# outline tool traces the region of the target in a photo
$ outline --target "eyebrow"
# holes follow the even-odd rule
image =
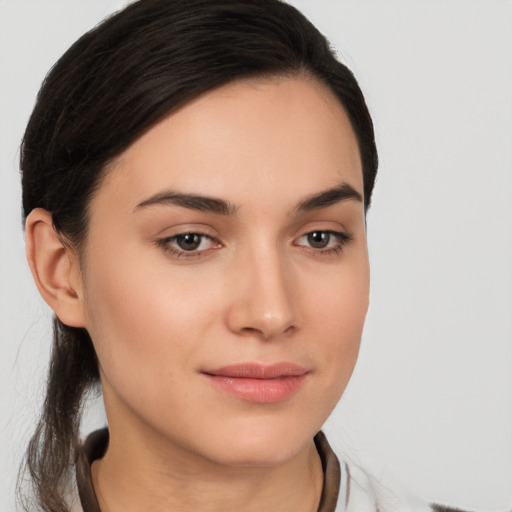
[[[237,212],[237,207],[227,201],[221,199],[199,195],[175,192],[176,191],[167,191],[153,195],[136,206],[135,210],[152,205],[175,205],[190,209],[201,211],[214,213],[227,216],[234,216]]]
[[[336,187],[329,189],[313,195],[307,198],[298,204],[294,210],[294,214],[306,213],[311,211],[328,207],[345,200],[355,200],[362,203],[363,201],[362,195],[359,192],[346,182],[343,182]]]
[[[171,190],[155,194],[137,205],[134,210],[153,205],[175,205],[190,209],[218,214],[228,216],[235,216],[239,208],[231,203],[222,199],[200,195],[175,192]],[[302,201],[292,210],[292,214],[300,214],[328,207],[345,200],[355,200],[359,202],[363,202],[361,194],[345,181],[336,187],[320,192],[308,197]]]

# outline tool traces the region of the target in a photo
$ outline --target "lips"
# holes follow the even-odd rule
[[[282,362],[269,365],[265,365],[254,363],[245,363],[218,368],[201,372],[215,388],[242,400],[259,403],[274,403],[283,401],[291,397],[301,388],[309,373],[308,369],[292,363]]]

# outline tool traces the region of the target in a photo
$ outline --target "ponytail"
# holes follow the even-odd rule
[[[35,502],[46,512],[69,512],[65,500],[66,488],[70,489],[70,469],[76,459],[79,445],[79,432],[84,398],[99,380],[97,360],[90,337],[85,329],[68,327],[55,318],[54,323],[54,336],[45,397],[43,408],[38,424],[26,451],[25,468],[31,477]],[[23,510],[30,511],[25,498],[21,497]]]

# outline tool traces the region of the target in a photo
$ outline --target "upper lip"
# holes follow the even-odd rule
[[[290,362],[280,362],[268,365],[257,363],[249,362],[225,366],[209,370],[202,372],[208,375],[224,377],[237,378],[266,379],[273,379],[282,377],[301,376],[309,372],[307,368],[301,366]]]

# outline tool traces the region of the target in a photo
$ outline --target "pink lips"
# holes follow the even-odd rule
[[[306,368],[290,363],[283,362],[270,365],[263,365],[256,363],[246,363],[222,367],[202,372],[213,385],[239,399],[260,403],[276,403],[286,399],[298,391],[303,384],[309,372]]]

